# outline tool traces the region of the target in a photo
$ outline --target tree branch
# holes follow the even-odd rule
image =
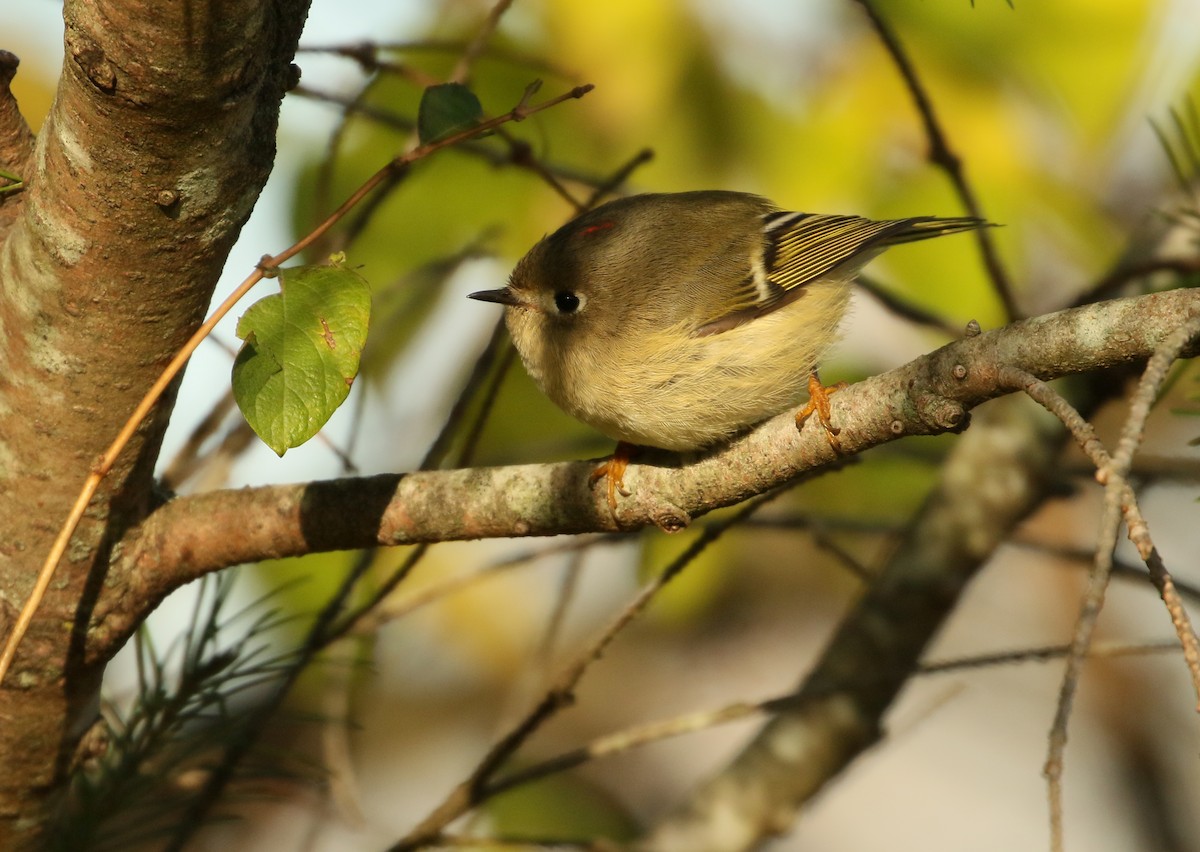
[[[809,427],[797,435],[792,415],[786,412],[738,440],[680,468],[673,454],[649,453],[625,475],[632,492],[611,515],[603,495],[588,487],[589,462],[421,472],[216,492],[171,500],[124,537],[113,570],[114,584],[103,593],[97,611],[106,635],[96,653],[104,653],[167,593],[199,576],[237,563],[338,549],[510,536],[532,536],[635,529],[653,524],[670,532],[713,509],[734,504],[839,462],[820,431]],[[1000,367],[1014,366],[1044,380],[1146,359],[1162,339],[1200,309],[1200,292],[1181,290],[1097,304],[1032,319],[953,343],[897,369],[856,384],[834,397],[834,416],[844,454],[854,454],[905,435],[934,434],[964,428],[969,408],[1011,391],[1000,379]]]

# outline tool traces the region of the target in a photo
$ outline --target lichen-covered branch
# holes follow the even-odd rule
[[[127,605],[150,606],[170,591],[202,574],[246,561],[365,546],[634,529],[651,525],[677,530],[704,513],[765,492],[839,460],[820,431],[810,427],[797,434],[792,416],[785,413],[735,442],[685,466],[670,454],[650,454],[625,475],[632,492],[612,515],[603,496],[588,486],[589,462],[423,472],[215,492],[177,499],[160,508],[124,538],[107,589],[96,610],[97,654],[125,635],[142,615]],[[1044,379],[1100,369],[1143,359],[1188,316],[1200,313],[1200,292],[1175,291],[1093,305],[1032,319],[948,345],[905,366],[856,384],[834,398],[834,417],[844,454],[853,454],[903,436],[958,430],[966,425],[970,408],[1012,390],[1000,378],[1001,368],[1009,364]]]

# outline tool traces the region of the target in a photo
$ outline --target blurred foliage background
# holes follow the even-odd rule
[[[310,259],[342,247],[375,288],[375,325],[356,392],[327,432],[359,472],[410,470],[420,463],[499,316],[494,307],[465,301],[465,292],[498,285],[517,258],[574,210],[527,162],[551,171],[579,201],[649,147],[654,157],[631,171],[623,192],[724,188],[758,192],[791,209],[891,217],[964,213],[947,177],[926,160],[928,144],[910,94],[858,6],[849,0],[725,3],[720,0],[520,0],[506,13],[469,80],[490,115],[508,111],[535,77],[545,98],[587,81],[594,92],[420,163],[377,204]],[[1024,314],[1065,307],[1122,260],[1152,251],[1152,235],[1176,202],[1169,162],[1151,128],[1200,96],[1198,0],[1131,0],[1121,3],[885,0],[876,5],[904,42],[994,232]],[[237,806],[254,819],[209,830],[199,847],[372,849],[395,839],[461,779],[561,662],[698,533],[666,537],[654,531],[527,560],[397,617],[340,648],[291,691],[267,744],[333,769],[327,784],[285,784],[267,802]],[[577,705],[539,733],[522,759],[546,756],[631,724],[788,692],[891,546],[933,482],[950,437],[903,440],[783,496],[704,552],[584,679]],[[1041,768],[1060,667],[1028,664],[915,682],[889,717],[891,736],[822,797],[774,849],[1045,849],[1047,832]],[[303,89],[288,96],[275,189],[254,215],[298,237],[406,145],[423,86],[446,79],[491,6],[463,0],[380,8],[318,1],[299,56]],[[1200,847],[1194,720],[1182,666],[1176,659],[1139,657],[1090,666],[1068,753],[1068,837],[1073,848],[1167,850]],[[1043,509],[977,580],[931,654],[937,657],[1059,643],[1069,637],[1097,514],[1097,493],[1077,459],[1059,500]],[[544,783],[487,809],[475,823],[540,836],[623,834],[660,813],[737,750],[754,728],[745,722],[639,750]],[[962,327],[973,318],[989,329],[1006,321],[970,238],[899,248],[869,270],[889,291]],[[556,410],[513,363],[504,376],[471,463],[510,464],[605,455],[609,442]],[[948,339],[904,321],[861,292],[823,377],[850,380],[894,367]],[[522,541],[437,545],[388,601],[396,609],[439,584],[546,548],[545,542]],[[315,611],[359,554],[332,554],[256,567],[241,577],[251,596],[299,576],[277,601],[297,614]],[[350,467],[324,444],[304,448],[288,468],[252,444],[218,469],[235,483],[334,475]],[[1134,642],[1171,635],[1148,583],[1117,587],[1101,626],[1104,637]],[[1152,482],[1163,555],[1194,563],[1194,483]],[[192,366],[169,448],[177,447],[219,388],[207,366]],[[1183,454],[1188,430],[1163,412],[1149,441],[1153,453]],[[50,90],[33,75],[18,75],[18,96],[35,124]],[[377,587],[410,555],[400,549],[369,555]],[[242,426],[230,415],[203,452],[214,460]],[[247,229],[247,258],[279,249]],[[381,48],[367,64],[342,55],[366,41]],[[566,622],[549,643],[546,627],[566,594]],[[351,39],[323,31],[332,16]],[[113,695],[129,688],[115,666]],[[205,354],[224,372],[227,354]]]

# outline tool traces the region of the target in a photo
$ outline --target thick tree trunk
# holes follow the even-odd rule
[[[126,0],[65,3],[66,55],[57,97],[29,161],[21,161],[20,127],[12,123],[11,96],[0,114],[0,132],[13,128],[5,168],[21,170],[27,189],[4,202],[0,267],[0,634],[6,634],[86,474],[158,373],[201,319],[232,244],[255,202],[273,163],[279,103],[294,73],[290,64],[307,9],[307,0],[221,0],[147,5]],[[104,658],[89,649],[97,638],[87,631],[92,603],[105,583],[110,544],[152,508],[152,468],[171,406],[168,399],[147,422],[93,499],[0,694],[0,848],[15,848],[37,837],[48,801],[62,788],[77,741],[95,717]]]

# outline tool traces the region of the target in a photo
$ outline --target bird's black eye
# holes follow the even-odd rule
[[[572,292],[568,291],[560,291],[554,294],[555,305],[559,312],[565,314],[569,314],[575,312],[580,306],[581,302],[579,296]]]

